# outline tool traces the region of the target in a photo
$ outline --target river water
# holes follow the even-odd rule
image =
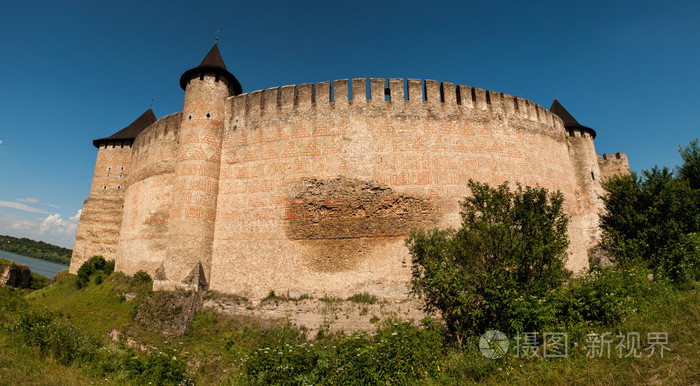
[[[52,279],[59,271],[70,268],[68,266],[20,255],[5,251],[0,250],[0,258],[12,261],[18,264],[23,264],[28,266],[32,272],[46,277]]]

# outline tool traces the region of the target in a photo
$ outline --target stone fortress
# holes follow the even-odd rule
[[[410,278],[410,256],[403,240],[413,229],[460,226],[459,201],[469,194],[467,183],[469,179],[496,185],[506,181],[562,191],[570,218],[568,267],[575,272],[588,267],[588,252],[599,240],[598,217],[601,208],[602,180],[612,174],[630,172],[625,153],[595,155],[595,131],[578,123],[555,98],[550,111],[520,97],[440,81],[409,79],[357,79],[286,86],[243,94],[239,81],[227,70],[216,43],[199,66],[185,72],[179,82],[185,94],[183,111],[157,119],[150,109],[128,126],[114,135],[92,141],[98,150],[90,194],[82,209],[70,270],[73,274],[93,254],[116,261],[116,270],[132,275],[142,269],[154,277],[154,289],[205,288],[258,300],[270,292],[342,297],[365,292],[387,299],[405,298]]]

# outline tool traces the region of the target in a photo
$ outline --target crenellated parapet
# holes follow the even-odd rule
[[[548,127],[553,127],[557,130],[563,130],[561,119],[543,107],[525,99],[500,92],[432,80],[408,79],[359,78],[284,86],[250,92],[229,98],[228,108],[230,123],[235,124],[236,119],[246,119],[251,123],[275,113],[293,110],[302,111],[312,109],[322,110],[355,107],[380,108],[400,110],[411,110],[422,106],[426,109],[440,108],[446,112],[457,113],[468,110],[536,122]]]
[[[597,160],[601,173],[603,181],[615,175],[620,175],[622,176],[630,174],[630,168],[628,159],[625,153],[618,152],[616,153],[597,154]]]
[[[129,185],[153,176],[168,173],[174,172],[174,155],[177,151],[177,135],[179,130],[182,117],[182,113],[178,112],[162,118],[144,130],[135,140],[133,146],[131,167],[132,171]]]

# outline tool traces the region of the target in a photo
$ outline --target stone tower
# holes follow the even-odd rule
[[[224,127],[225,101],[228,97],[242,93],[241,85],[227,69],[215,43],[200,65],[185,72],[180,79],[180,86],[185,92],[184,104],[178,136],[178,147],[174,179],[172,208],[168,225],[170,235],[165,260],[156,275],[156,286],[165,289],[176,287],[195,288],[207,285],[210,272],[219,180],[222,134]]]
[[[561,118],[564,124],[570,156],[576,182],[579,208],[584,233],[587,237],[585,243],[587,250],[598,244],[600,236],[599,215],[603,208],[603,203],[600,197],[604,194],[601,182],[602,177],[595,149],[594,141],[596,134],[594,129],[581,125],[555,98],[550,108],[552,112]]]
[[[132,146],[135,139],[144,129],[157,120],[153,112],[150,108],[129,125],[111,136],[94,140],[93,144],[98,150],[89,198],[85,200],[77,233],[71,261],[70,272],[75,274],[85,260],[99,254],[108,260],[115,260],[122,219],[124,197],[126,192],[131,160]]]

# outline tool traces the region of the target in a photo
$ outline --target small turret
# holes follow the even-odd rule
[[[242,88],[235,76],[228,71],[219,51],[217,44],[215,43],[200,65],[185,72],[180,79],[180,85],[182,89],[186,91],[186,88],[191,79],[199,77],[201,81],[206,74],[213,74],[217,82],[221,79],[225,79],[228,84],[230,91],[230,95],[238,95],[242,93]]]

